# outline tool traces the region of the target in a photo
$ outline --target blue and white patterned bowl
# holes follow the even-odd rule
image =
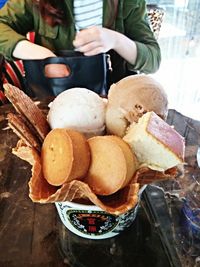
[[[132,209],[125,213],[118,216],[113,215],[108,213],[104,211],[100,208],[94,205],[85,205],[77,203],[67,201],[65,202],[56,202],[55,204],[60,218],[65,227],[75,234],[82,237],[92,239],[104,239],[113,237],[119,234],[126,229],[132,224],[136,217],[139,204],[138,204]],[[139,199],[146,186],[143,186],[140,190],[138,196],[139,194]]]

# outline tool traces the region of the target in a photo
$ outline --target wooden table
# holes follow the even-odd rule
[[[98,241],[93,240],[83,239],[71,233],[62,226],[58,217],[54,204],[36,204],[32,203],[28,196],[28,182],[31,175],[31,166],[27,163],[12,155],[11,150],[15,145],[18,139],[16,135],[7,127],[6,114],[12,110],[11,105],[6,105],[0,108],[0,212],[0,267],[27,267],[31,266],[38,267],[86,266],[88,267],[109,266],[114,267],[151,266],[153,267],[184,266],[185,256],[179,251],[178,240],[171,240],[171,246],[173,246],[174,259],[170,264],[167,260],[164,264],[166,255],[160,244],[159,234],[155,226],[150,222],[141,205],[137,220],[128,231],[115,238]],[[198,146],[200,143],[200,122],[188,118],[173,110],[169,111],[168,122],[174,125],[177,130],[186,138],[186,158],[190,172],[199,171],[196,160],[196,154]],[[159,185],[163,187],[168,191],[174,189],[171,182],[164,182]],[[175,205],[175,208],[180,209],[174,203],[167,201],[168,205]],[[189,257],[190,264],[189,266],[193,267],[193,259]],[[176,232],[179,226],[175,226],[172,230]],[[152,245],[157,244],[157,250]],[[165,213],[168,214],[168,208]]]

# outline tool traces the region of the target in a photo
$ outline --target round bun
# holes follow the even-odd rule
[[[127,129],[132,122],[137,122],[140,117],[145,113],[149,111],[153,111],[163,119],[166,119],[168,111],[168,101],[167,96],[161,84],[159,83],[153,78],[147,75],[131,75],[121,80],[117,83],[112,85],[109,91],[108,96],[108,100],[106,112],[106,130],[108,134],[113,134],[122,137],[125,135]]]
[[[128,144],[120,138],[115,136],[96,136],[98,137],[93,137],[88,140],[91,152],[91,162],[87,176],[85,180],[96,195],[109,195],[114,193],[128,184],[133,176],[136,170],[138,165],[136,157],[133,154]]]
[[[99,95],[92,91],[85,88],[72,88],[63,92],[56,97],[53,102],[50,103],[50,107],[47,118],[50,125],[51,129],[60,128],[70,128],[90,136],[98,134],[103,134],[105,127],[105,114],[106,102]]]
[[[49,182],[47,183],[57,186],[59,186],[66,182],[76,179],[80,179],[84,177],[88,170],[90,162],[90,152],[88,144],[86,138],[80,133],[76,131],[67,129],[55,129],[51,130],[44,140],[41,153],[42,165],[44,178]]]

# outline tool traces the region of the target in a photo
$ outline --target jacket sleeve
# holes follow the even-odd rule
[[[26,38],[26,33],[33,29],[33,17],[30,11],[31,9],[31,0],[30,2],[22,0],[9,0],[1,10],[0,8],[0,53],[1,53],[8,59],[13,59],[12,53],[17,43],[21,40],[25,40]]]
[[[147,12],[146,7],[146,2],[143,0],[139,0],[134,8],[127,7],[123,10],[127,10],[125,19],[124,20],[124,24],[125,32],[126,36],[135,41],[137,48],[137,56],[136,63],[132,65],[131,64],[127,64],[128,69],[132,71],[139,71],[146,74],[153,73],[157,71],[160,65],[161,57],[161,53],[159,45],[149,25]]]

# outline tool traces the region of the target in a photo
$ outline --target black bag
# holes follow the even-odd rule
[[[83,87],[92,90],[98,94],[102,94],[106,95],[108,90],[107,85],[107,74],[109,66],[108,61],[109,55],[103,53],[93,56],[84,56],[82,53],[73,51],[59,51],[58,57],[53,57],[47,58],[43,60],[23,60],[25,72],[25,79],[27,87],[26,92],[29,96],[39,98],[39,99],[51,96],[56,96],[62,92],[70,88],[77,87]],[[70,70],[70,75],[66,77],[52,78],[46,77],[44,71],[46,64],[65,64]]]

